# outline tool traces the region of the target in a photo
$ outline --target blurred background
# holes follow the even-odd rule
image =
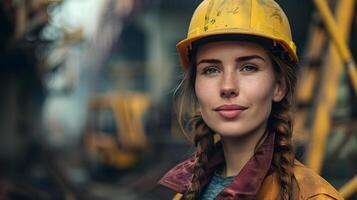
[[[151,197],[157,182],[166,170],[193,154],[193,147],[181,133],[176,118],[173,93],[182,76],[175,44],[185,37],[191,15],[201,0],[1,0],[0,6],[0,199],[38,200],[47,199],[69,200],[90,199],[117,200],[156,199]],[[348,73],[344,65],[350,60],[342,59],[330,37],[321,14],[311,0],[287,1],[277,0],[289,17],[300,60],[301,76],[297,93],[294,140],[297,158],[320,174],[343,193],[346,199],[357,199],[357,182],[356,178],[357,164],[357,89],[352,86],[353,73]],[[356,58],[357,48],[357,16],[355,0],[326,0],[339,28],[332,31],[348,42],[348,49]]]

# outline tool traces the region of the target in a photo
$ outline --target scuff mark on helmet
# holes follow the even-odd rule
[[[279,11],[278,10],[274,10],[272,14],[270,16],[271,18],[276,19],[281,23],[279,24],[281,24],[283,20],[281,15]]]
[[[223,1],[220,5],[217,10],[217,12],[216,16],[220,16],[222,12],[224,12],[232,14],[238,14],[239,10],[239,1],[237,0],[223,0]]]
[[[207,11],[205,14],[205,19],[204,30],[205,32],[208,31],[208,26],[210,22],[210,18],[211,14],[214,4],[214,0],[211,0],[209,3]]]

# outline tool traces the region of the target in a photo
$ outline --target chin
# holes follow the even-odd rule
[[[207,120],[206,122],[209,127],[219,135],[224,138],[239,138],[243,137],[252,136],[261,131],[258,130],[263,130],[266,125],[264,122],[256,121],[256,123],[251,123],[251,121],[245,121],[247,120],[240,121],[236,121],[224,122],[220,121],[218,122],[217,120],[209,121]]]
[[[233,125],[235,126],[231,126],[223,124],[221,125],[223,126],[213,126],[212,129],[222,137],[226,138],[237,137],[243,137],[247,135],[251,132],[247,127],[237,126],[237,124]]]

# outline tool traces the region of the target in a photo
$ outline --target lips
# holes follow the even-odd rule
[[[230,104],[232,105],[223,105],[218,107],[213,110],[216,111],[217,111],[220,116],[225,119],[234,119],[238,117],[243,111],[247,109],[248,108],[240,105],[234,104]]]

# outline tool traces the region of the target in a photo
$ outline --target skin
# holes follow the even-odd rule
[[[283,84],[280,77],[276,77],[272,62],[268,54],[264,48],[257,44],[248,42],[226,41],[205,44],[198,49],[196,60],[196,73],[195,90],[199,105],[199,109],[206,124],[221,136],[226,163],[222,176],[233,176],[238,174],[248,160],[252,157],[260,139],[266,136],[265,131],[273,102],[281,101],[285,95],[285,84]],[[214,109],[223,105],[239,105],[245,107],[236,118],[228,119],[223,117]]]

